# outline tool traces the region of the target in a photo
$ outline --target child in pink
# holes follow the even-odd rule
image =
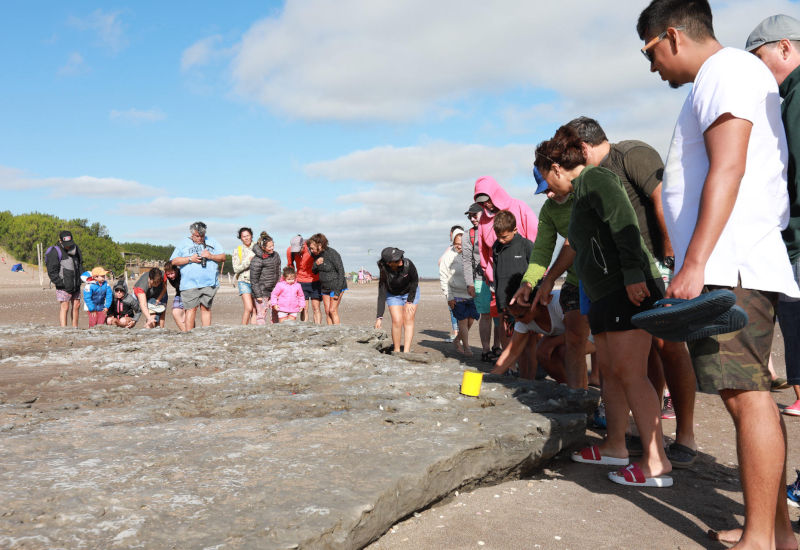
[[[305,306],[305,299],[302,287],[296,280],[296,272],[293,267],[287,266],[282,271],[283,277],[276,285],[271,294],[270,302],[273,308],[277,313],[279,323],[289,320],[296,320],[298,314]]]

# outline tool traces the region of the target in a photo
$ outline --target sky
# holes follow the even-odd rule
[[[532,160],[536,144],[551,137],[560,125],[581,114],[598,119],[611,141],[641,138],[665,156],[675,121],[689,88],[672,90],[648,69],[634,25],[647,0],[532,2],[528,0],[334,0],[205,2],[13,1],[0,3],[0,209],[19,214],[35,211],[104,224],[114,240],[172,244],[189,235],[188,224],[201,219],[230,254],[241,226],[271,234],[282,251],[294,234],[324,233],[349,269],[373,268],[384,246],[403,248],[424,277],[438,277],[437,260],[447,246],[450,226],[468,223],[464,213],[472,201],[475,179],[490,174],[514,197],[525,201],[538,213],[543,198],[533,196]],[[712,0],[716,35],[724,46],[742,47],[750,31],[765,17],[781,12],[797,16],[800,2],[787,0]]]

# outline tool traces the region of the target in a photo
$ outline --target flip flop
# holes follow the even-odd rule
[[[697,340],[698,339],[719,334],[723,334],[737,331],[745,327],[749,320],[747,313],[738,306],[734,305],[727,311],[723,313],[713,320],[700,328],[689,326],[680,330],[676,333],[667,333],[657,336],[663,339],[676,342]]]
[[[606,456],[602,456],[600,452],[599,447],[595,445],[596,446],[587,447],[571,454],[571,458],[574,462],[600,465],[623,466],[628,465],[630,459]]]
[[[697,451],[690,448],[684,445],[674,442],[666,448],[666,455],[674,468],[686,468],[692,465],[695,461],[697,457]]]
[[[630,465],[615,472],[609,472],[608,476],[611,481],[623,485],[641,487],[654,487],[663,488],[673,486],[673,480],[671,476],[664,475],[649,477],[645,477],[638,465],[634,464]]]
[[[735,325],[741,319],[738,313],[732,317],[722,317],[736,304],[736,296],[732,291],[719,289],[701,295],[691,300],[673,299],[662,299],[655,302],[654,308],[634,315],[631,320],[634,325],[660,338],[675,341],[683,341],[700,338],[712,334],[717,334],[727,331],[729,324]],[[740,313],[747,317],[742,309]]]

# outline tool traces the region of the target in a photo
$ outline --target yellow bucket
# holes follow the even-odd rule
[[[470,370],[466,370],[463,374],[461,389],[461,394],[475,397],[479,396],[483,374],[484,373]]]

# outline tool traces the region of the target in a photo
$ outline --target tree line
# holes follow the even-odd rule
[[[57,243],[60,231],[69,230],[83,253],[84,267],[88,270],[95,266],[101,266],[120,274],[124,267],[123,252],[138,254],[143,261],[167,261],[175,247],[132,242],[116,243],[110,238],[106,226],[96,222],[90,224],[89,220],[80,218],[65,220],[49,214],[35,212],[26,214],[14,215],[9,211],[0,211],[0,245],[17,260],[35,264],[37,260],[36,244],[42,242],[45,248]]]

